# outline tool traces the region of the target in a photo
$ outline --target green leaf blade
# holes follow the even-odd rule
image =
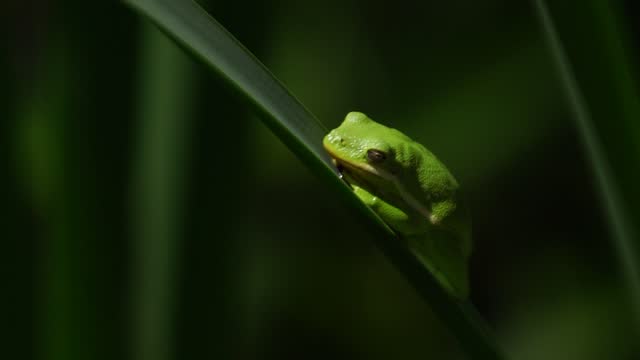
[[[261,118],[266,124],[290,149],[296,155],[341,196],[350,206],[356,220],[365,222],[373,239],[390,261],[407,279],[458,339],[463,349],[471,358],[492,359],[504,358],[493,336],[470,302],[460,302],[442,288],[437,281],[408,248],[375,213],[357,198],[343,182],[339,180],[328,156],[322,146],[322,138],[328,131],[257,59],[214,19],[193,1],[147,0],[125,0],[128,4],[135,8],[208,65],[237,89],[265,115]]]
[[[328,130],[269,72],[270,71],[221,25],[204,11],[198,4],[192,1],[142,0],[130,0],[126,1],[143,13],[148,14],[153,21],[180,43],[188,48],[203,61],[208,64],[268,116],[269,126],[286,127],[286,132],[292,134],[279,133],[280,136],[287,136],[287,142],[297,139],[311,149],[313,154],[321,159],[329,166],[330,162],[322,149],[321,138],[317,134],[324,134]]]

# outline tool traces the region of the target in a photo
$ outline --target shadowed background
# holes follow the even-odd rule
[[[3,3],[5,50],[0,62],[3,75],[1,132],[3,272],[2,316],[7,332],[0,354],[7,358],[61,359],[318,358],[463,358],[454,338],[366,237],[366,231],[341,208],[342,204],[276,139],[229,87],[122,3],[32,0]],[[355,1],[310,2],[274,1],[259,3],[201,1],[204,7],[255,54],[329,129],[338,125],[348,111],[357,110],[411,135],[437,154],[462,183],[472,205],[475,247],[471,268],[472,300],[497,333],[499,341],[513,359],[632,359],[639,349],[635,341],[632,306],[588,155],[583,150],[561,82],[532,6],[506,1],[393,2]],[[632,224],[639,214],[637,190],[640,128],[636,120],[635,74],[619,67],[626,60],[636,60],[637,30],[631,27],[637,5],[614,2],[609,8],[594,0],[579,9],[555,4],[551,9],[570,56]]]

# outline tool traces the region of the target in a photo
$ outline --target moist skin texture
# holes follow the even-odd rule
[[[466,298],[468,294],[467,262],[471,252],[470,221],[465,208],[458,199],[458,183],[445,166],[428,150],[399,131],[375,122],[361,112],[350,112],[342,124],[324,137],[323,145],[346,180],[351,186],[357,196],[369,206],[392,228],[400,235],[446,289],[457,298]]]

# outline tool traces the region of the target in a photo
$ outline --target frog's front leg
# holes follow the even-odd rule
[[[412,233],[412,229],[413,227],[410,219],[407,213],[388,203],[379,197],[372,194],[366,190],[358,186],[353,186],[354,193],[382,219],[386,223],[394,230],[403,234]]]

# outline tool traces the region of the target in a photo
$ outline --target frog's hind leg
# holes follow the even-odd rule
[[[409,246],[420,260],[430,271],[445,289],[459,299],[465,299],[468,295],[469,290],[468,279],[468,269],[467,258],[454,239],[445,233],[430,233],[417,236],[418,235],[411,236],[407,238]]]

